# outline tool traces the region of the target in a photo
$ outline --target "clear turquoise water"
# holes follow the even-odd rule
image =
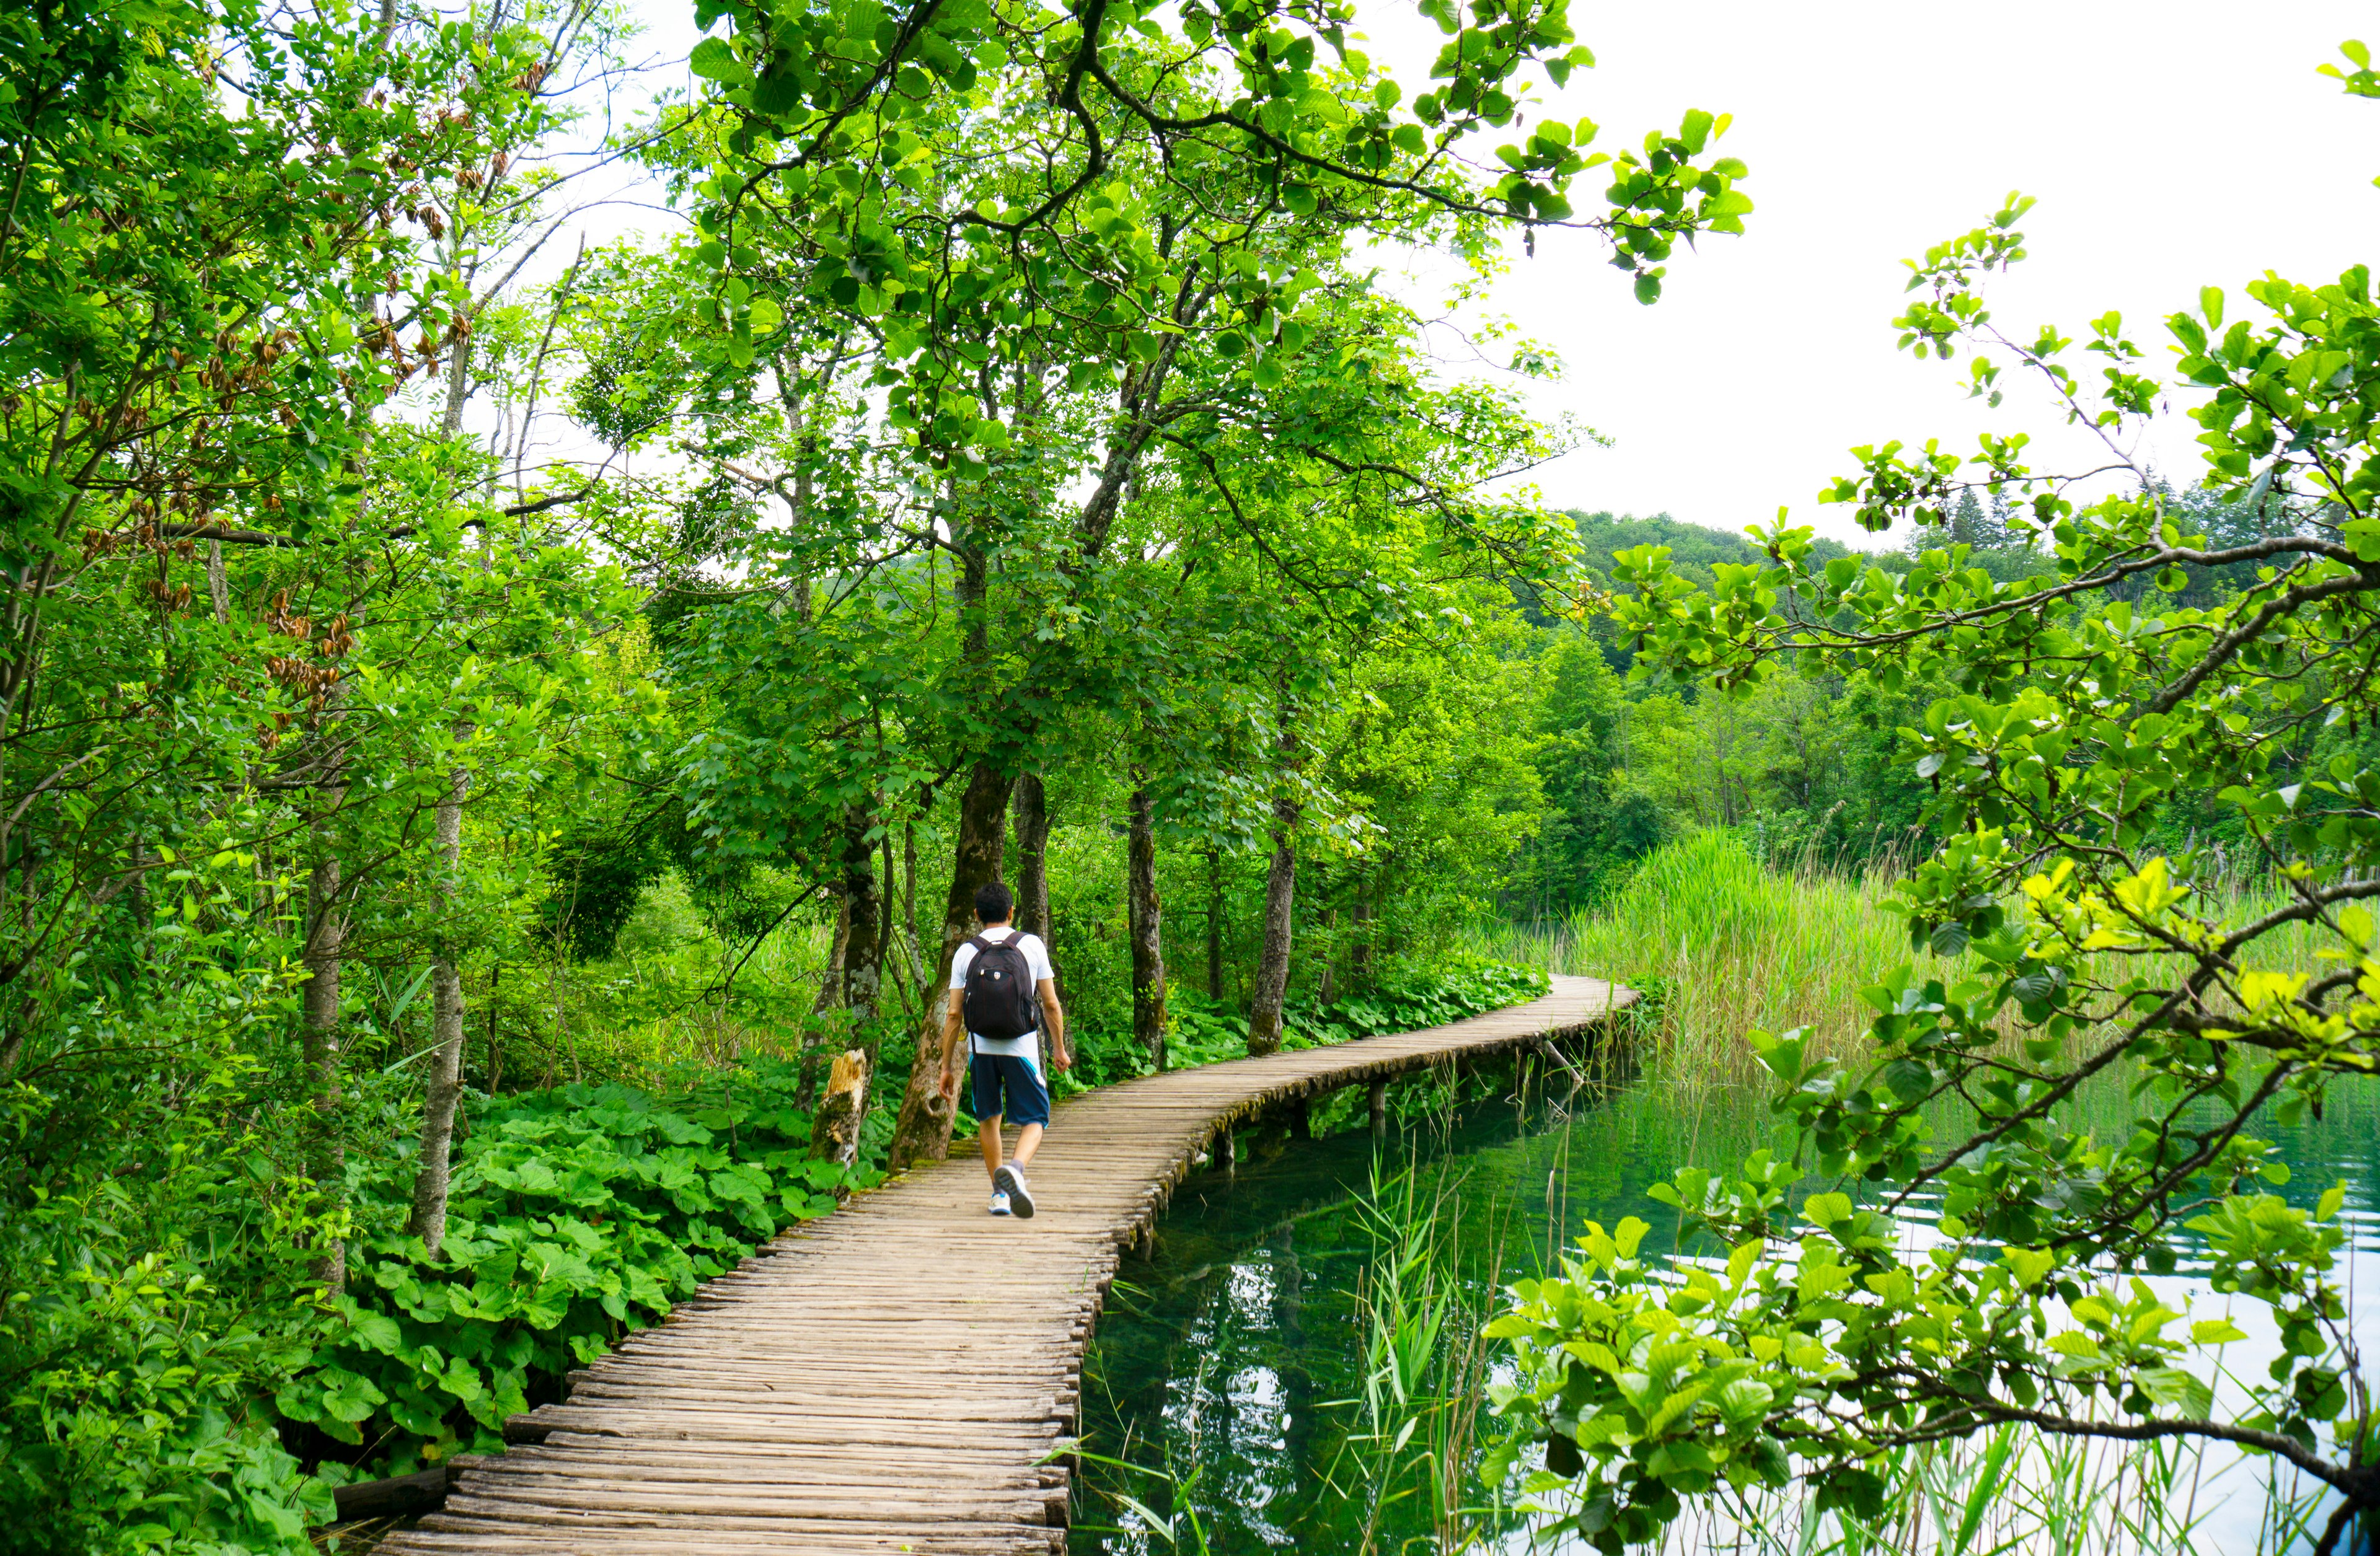
[[[1672,1225],[1643,1191],[1684,1161],[1723,1165],[1759,1143],[1764,1126],[1756,1100],[1706,1092],[1698,1101],[1639,1082],[1559,1108],[1491,1099],[1430,1111],[1410,1097],[1403,1109],[1424,1117],[1378,1141],[1361,1128],[1291,1144],[1278,1155],[1192,1177],[1160,1222],[1155,1260],[1128,1264],[1087,1360],[1084,1424],[1087,1459],[1076,1499],[1075,1553],[1299,1550],[1311,1555],[1439,1550],[1417,1485],[1371,1477],[1361,1441],[1367,1320],[1359,1295],[1383,1277],[1384,1244],[1360,1206],[1377,1174],[1402,1173],[1442,1207],[1437,1221],[1455,1251],[1460,1302],[1438,1346],[1459,1351],[1505,1281],[1548,1268],[1553,1248],[1595,1221],[1639,1215],[1666,1235]],[[2354,1332],[2369,1346],[2380,1343],[2380,1084],[2338,1089],[2324,1121],[2274,1132],[2293,1175],[2284,1194],[2309,1204],[2331,1183],[2346,1182]],[[2200,1551],[2257,1551],[2268,1498],[2263,1467],[2208,1455],[2186,1489]],[[2208,1315],[2227,1308],[2187,1261],[2160,1288]],[[2248,1312],[2238,1313],[2254,1339],[2226,1356],[2236,1370],[2260,1372],[2271,1341]],[[1528,1536],[1516,1518],[1488,1516],[1490,1547],[1525,1550]],[[2121,1124],[2125,1103],[2119,1093],[2105,1100],[2102,1129]],[[1488,1493],[1475,1482],[1466,1500],[1478,1506]]]

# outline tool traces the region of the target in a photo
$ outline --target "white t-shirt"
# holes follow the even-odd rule
[[[1012,939],[1026,958],[1034,982],[1038,1010],[1038,992],[1040,980],[1055,979],[1046,945],[1039,937],[1016,930],[1012,925],[980,930],[978,934],[994,943],[1008,943]],[[1010,1039],[990,1039],[969,1033],[972,1053],[1038,1060],[1038,1030]],[[974,944],[964,942],[956,949],[952,965],[950,989],[954,995],[964,992],[966,974],[977,954]]]

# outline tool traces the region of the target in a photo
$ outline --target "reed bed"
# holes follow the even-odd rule
[[[1842,1511],[1819,1512],[1803,1488],[1699,1504],[1670,1526],[1648,1556],[2282,1556],[2307,1548],[2325,1511],[2322,1489],[2267,1462],[2232,1458],[2216,1469],[2203,1446],[2175,1442],[2130,1443],[2058,1439],[2005,1424],[1987,1434],[1890,1453],[1876,1466],[1886,1478],[1885,1507],[1872,1518]],[[2252,1530],[2216,1517],[2217,1509],[2237,1496],[2253,1500],[2260,1513]]]
[[[1867,1022],[1857,992],[1880,971],[1909,958],[1905,928],[1879,906],[1893,876],[1884,869],[1855,876],[1826,870],[1808,861],[1790,873],[1767,870],[1734,833],[1712,829],[1672,843],[1647,857],[1624,888],[1601,907],[1550,923],[1475,930],[1480,950],[1501,959],[1626,981],[1646,999],[1637,1035],[1639,1062],[1681,1080],[1746,1081],[1757,1073],[1743,1034],[1811,1025],[1817,1052],[1849,1056]]]
[[[1885,907],[1903,862],[1888,857],[1858,872],[1833,868],[1808,854],[1783,869],[1765,867],[1739,834],[1713,828],[1678,840],[1652,853],[1608,903],[1558,922],[1474,930],[1473,948],[1494,958],[1624,981],[1646,996],[1635,1034],[1637,1060],[1650,1075],[1683,1086],[1757,1085],[1763,1076],[1743,1039],[1749,1031],[1812,1027],[1814,1053],[1856,1059],[1872,1013],[1858,991],[1898,965],[1914,964],[1921,975],[1957,979],[1973,966],[1970,956],[1942,958],[1910,945],[1905,920]],[[2200,910],[2235,922],[2280,905],[2282,894],[2271,881],[2226,872],[2207,885]],[[2316,967],[2314,934],[2292,928],[2257,947],[2258,964],[2293,972]],[[2116,976],[2109,957],[2095,972]]]

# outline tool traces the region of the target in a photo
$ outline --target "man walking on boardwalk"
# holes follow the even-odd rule
[[[995,881],[977,890],[974,903],[982,930],[957,949],[953,960],[941,1046],[941,1088],[945,1098],[955,1093],[954,1052],[963,1035],[968,1042],[971,1097],[986,1166],[992,1182],[990,1213],[1032,1218],[1037,1208],[1025,1174],[1050,1120],[1050,1097],[1038,1048],[1043,1027],[1050,1035],[1051,1061],[1061,1072],[1073,1067],[1048,949],[1039,937],[1012,928],[1013,897],[1007,886]],[[1003,1164],[1001,1128],[1003,1119],[1020,1127],[1014,1160]]]

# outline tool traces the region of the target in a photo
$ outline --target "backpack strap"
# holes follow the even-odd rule
[[[997,942],[989,942],[983,935],[978,934],[970,939],[965,943],[981,953],[991,949]]]

